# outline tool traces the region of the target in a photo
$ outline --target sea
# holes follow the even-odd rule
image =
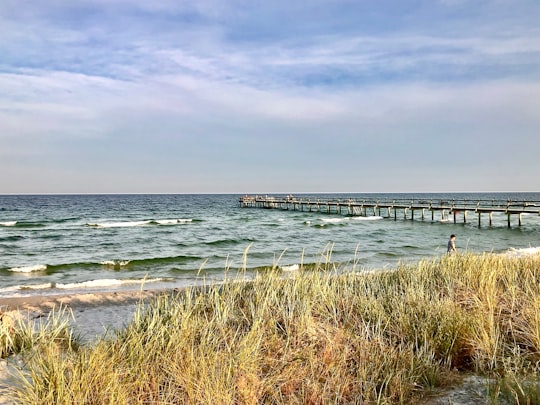
[[[423,219],[386,218],[382,215],[349,216],[330,213],[289,211],[240,207],[238,194],[156,194],[108,195],[0,195],[0,298],[18,296],[172,288],[222,282],[226,280],[252,277],[275,266],[290,273],[307,264],[332,263],[342,271],[362,271],[393,268],[400,263],[413,263],[423,259],[437,258],[445,253],[449,234],[457,234],[456,245],[461,252],[512,254],[538,253],[540,249],[540,215],[525,214],[519,227],[515,218],[509,229],[505,214],[494,214],[491,227],[486,216],[479,228],[476,214],[470,213],[467,223],[440,220],[438,213],[432,221],[430,213]],[[367,194],[338,194],[294,195],[299,198],[366,199],[426,199],[518,200],[535,201],[540,207],[540,193],[463,193]]]

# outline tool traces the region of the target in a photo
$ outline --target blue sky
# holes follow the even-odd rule
[[[0,193],[223,193],[489,191],[540,191],[540,3],[536,0],[292,1],[76,0],[3,0],[0,4],[0,170]]]

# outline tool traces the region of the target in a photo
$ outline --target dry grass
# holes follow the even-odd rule
[[[56,345],[73,349],[78,347],[78,338],[74,337],[69,327],[69,323],[68,319],[71,314],[65,307],[60,307],[58,310],[51,313],[46,318],[32,321],[27,321],[23,313],[16,311],[0,312],[0,358],[5,358],[11,355],[18,354],[25,351],[32,351],[39,346],[45,346]]]
[[[16,398],[18,403],[65,404],[177,404],[304,404],[349,403],[382,404],[414,402],[429,393],[454,381],[456,374],[472,372],[491,375],[499,382],[492,400],[513,395],[524,403],[538,393],[532,387],[540,359],[540,256],[512,259],[494,255],[463,255],[399,266],[393,272],[341,274],[328,270],[328,262],[314,270],[302,270],[285,280],[277,269],[262,273],[251,283],[232,282],[203,291],[189,290],[175,296],[161,296],[148,306],[141,306],[131,324],[116,336],[79,349],[51,344],[40,345],[27,356],[27,371],[22,376]]]

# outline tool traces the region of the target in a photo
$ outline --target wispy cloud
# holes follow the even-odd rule
[[[214,191],[217,173],[232,180],[219,182],[220,186],[238,190],[237,184],[253,188],[258,166],[299,185],[310,173],[301,169],[314,160],[325,160],[334,170],[320,176],[335,179],[342,170],[365,172],[382,161],[389,171],[407,166],[412,173],[430,169],[433,184],[458,161],[465,177],[468,168],[484,165],[494,172],[503,170],[494,160],[508,157],[509,148],[497,139],[511,137],[516,144],[528,144],[528,149],[508,165],[510,171],[538,163],[530,151],[540,147],[536,134],[540,125],[537,110],[540,99],[540,32],[533,17],[540,9],[533,1],[421,1],[413,8],[400,2],[313,1],[308,4],[276,1],[261,4],[239,1],[172,1],[142,2],[130,0],[64,2],[51,0],[30,2],[24,9],[16,1],[6,0],[0,6],[0,151],[3,169],[19,174],[19,179],[0,181],[0,191],[33,190],[32,172],[50,170],[73,185],[73,175],[61,175],[75,167],[93,191],[99,191],[99,181],[89,181],[97,163],[116,173],[118,180],[111,187],[127,187],[117,191],[145,191],[144,184],[137,182],[137,190],[123,184],[129,172],[145,161],[146,175],[167,178],[172,174],[189,171],[203,158],[208,173],[196,175],[197,191]],[[441,157],[439,153],[450,145],[460,144],[458,157]],[[194,191],[187,178],[185,188],[160,191]],[[287,176],[292,166],[299,178]],[[478,178],[470,178],[469,188]],[[249,178],[242,183],[238,176]]]

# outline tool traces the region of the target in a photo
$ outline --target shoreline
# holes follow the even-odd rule
[[[47,295],[34,295],[19,297],[10,297],[0,298],[0,310],[5,311],[42,311],[51,310],[59,306],[65,306],[71,308],[90,307],[94,307],[114,305],[128,305],[133,304],[150,299],[161,294],[177,292],[182,288],[172,288],[170,289],[156,289],[140,290],[118,291],[94,292],[83,292]]]
[[[495,254],[442,256],[440,261],[432,260],[396,272],[396,276],[370,278],[372,287],[363,282],[329,283],[326,272],[306,272],[306,277],[295,278],[291,288],[280,281],[283,274],[275,273],[269,277],[272,282],[254,283],[253,297],[242,289],[224,289],[224,293],[216,300],[212,294],[207,305],[198,306],[197,312],[192,308],[187,312],[199,315],[192,319],[193,325],[182,323],[182,308],[165,304],[160,311],[152,312],[152,332],[143,339],[137,334],[128,338],[134,353],[153,347],[171,367],[183,365],[186,357],[181,355],[175,357],[175,350],[193,353],[193,343],[202,344],[201,353],[206,353],[213,347],[236,347],[236,352],[225,351],[237,362],[243,352],[246,338],[256,331],[259,337],[273,337],[275,343],[298,342],[298,346],[288,351],[278,352],[297,358],[299,350],[320,350],[319,345],[313,344],[305,345],[303,339],[310,330],[309,342],[322,344],[321,358],[309,352],[303,357],[311,359],[310,370],[315,366],[338,371],[348,378],[347,369],[338,367],[343,363],[343,350],[351,351],[351,358],[369,358],[371,351],[365,352],[360,349],[366,346],[371,350],[382,350],[375,354],[372,360],[377,361],[379,355],[395,355],[395,336],[411,344],[403,346],[397,365],[403,365],[405,374],[416,353],[418,331],[427,331],[429,339],[423,343],[440,358],[441,364],[446,364],[445,359],[454,361],[449,369],[441,368],[439,362],[419,369],[430,377],[436,369],[441,382],[432,387],[424,386],[425,393],[417,398],[414,393],[425,381],[415,375],[406,378],[416,378],[412,391],[403,390],[403,394],[415,399],[422,398],[424,403],[433,405],[458,401],[463,404],[484,403],[491,397],[487,385],[506,389],[508,383],[505,379],[489,380],[491,349],[484,349],[483,340],[471,340],[478,336],[474,329],[483,325],[459,321],[473,312],[470,319],[478,319],[490,309],[495,297],[504,296],[503,292],[514,291],[509,301],[522,302],[516,299],[529,292],[528,288],[538,277],[537,259],[540,255],[528,255],[532,261],[519,257],[506,256],[506,260],[500,260],[500,256]],[[124,339],[124,334],[117,335],[115,330],[130,323],[140,303],[145,306],[155,297],[174,297],[178,294],[202,291],[211,286],[195,287],[59,294],[52,296],[15,297],[0,301],[2,307],[15,311],[52,311],[55,307],[64,306],[72,310],[75,333],[84,335],[83,345],[103,335],[106,347],[114,348],[115,339]],[[382,301],[394,303],[384,310],[385,319],[394,321],[389,323],[388,336],[384,334],[377,335],[377,345],[370,348],[368,340],[363,340],[364,333],[356,333],[363,323],[360,319],[372,319],[373,314],[383,314],[376,303]],[[0,363],[0,404],[8,403],[10,388],[9,367],[19,367],[18,363],[7,360]],[[533,304],[529,303],[514,314],[516,322],[507,322],[503,315],[498,321],[515,328],[509,331],[531,333],[535,329],[518,320],[526,320]],[[283,305],[282,297],[302,291],[302,302],[294,307],[297,311],[307,311],[294,316],[288,321],[283,321],[284,316],[290,316],[290,299]],[[208,340],[196,339],[183,345],[187,336],[198,336],[200,328],[209,323],[216,334],[212,335],[211,346],[204,346]],[[113,367],[102,377],[101,356],[98,361],[85,366],[84,372],[94,366],[97,374],[106,381],[113,380],[119,371]],[[272,298],[264,312],[246,312],[245,298],[261,303],[263,298]],[[246,388],[243,378],[248,362],[241,369],[233,386],[242,396]],[[471,293],[479,299],[477,305],[471,307],[466,304],[474,300],[466,299],[470,291],[459,288],[463,285],[481,287],[481,295],[475,289]],[[297,331],[297,323],[292,321],[310,315],[317,326],[314,330],[311,322],[307,323],[302,330]],[[122,390],[130,385],[123,382],[125,370],[122,366],[122,358],[111,357],[111,364],[120,364],[122,378],[117,389]],[[418,317],[418,312],[401,306],[403,302],[416,304],[426,317]],[[254,342],[253,349],[262,361],[270,356]],[[269,374],[267,379],[258,379],[259,384],[268,384],[268,390],[274,389],[271,382],[275,374]],[[320,303],[320,295],[339,305],[329,307]],[[255,328],[260,319],[266,319],[269,330]],[[174,344],[163,345],[162,334],[168,338],[180,339]],[[292,361],[287,363],[297,367],[295,375],[302,375],[303,365]],[[153,378],[161,367],[153,369],[151,361],[142,368],[152,370],[150,374]],[[371,379],[375,382],[380,377],[375,370],[367,368]],[[216,357],[202,355],[202,360],[213,366]],[[532,377],[526,375],[516,383],[524,387]],[[334,372],[325,375],[331,384],[340,384],[341,380],[333,380]],[[210,312],[229,315],[208,318],[207,308],[213,308]],[[473,359],[465,349],[472,349],[481,355]],[[430,292],[439,288],[447,293],[432,296]],[[442,331],[431,338],[432,325]],[[440,340],[451,343],[452,351],[448,351]],[[497,354],[505,355],[505,344],[497,349]],[[221,333],[226,326],[236,333]],[[252,385],[254,394],[261,395],[256,385]],[[345,320],[337,326],[336,320],[343,315]],[[140,374],[136,369],[133,381],[138,381]],[[499,398],[507,398],[510,391],[504,391]],[[500,336],[520,335],[503,331]],[[390,399],[394,394],[389,387],[386,394]],[[420,356],[415,361],[423,365],[425,360]],[[304,387],[304,380],[297,380],[298,387]],[[341,308],[337,317],[331,308]],[[337,391],[325,392],[330,399]],[[214,345],[218,338],[227,344]],[[526,370],[510,368],[509,373]],[[237,335],[241,325],[245,335]],[[382,372],[381,376],[391,373],[390,369]],[[318,278],[314,284],[312,277],[319,273]],[[114,356],[116,350],[104,351]],[[253,327],[246,329],[246,320]],[[182,388],[183,379],[176,382]],[[283,326],[276,331],[274,324]],[[204,377],[213,380],[210,373]],[[168,348],[175,348],[169,352],[163,352]],[[199,355],[195,363],[199,368]],[[368,328],[366,332],[373,333],[373,329]],[[200,394],[193,392],[194,399]],[[297,391],[285,392],[293,395]],[[304,306],[304,301],[312,304]],[[164,304],[160,299],[157,305]],[[342,308],[345,302],[351,303]],[[472,368],[472,359],[476,362]],[[358,367],[365,363],[359,362]]]
[[[0,296],[0,313],[10,311],[27,311],[46,312],[60,306],[65,306],[73,309],[90,308],[103,306],[130,305],[145,301],[163,294],[174,294],[189,289],[203,290],[212,286],[230,282],[235,280],[224,280],[209,284],[196,284],[178,285],[166,287],[162,286],[151,288],[147,288],[112,290],[103,290],[63,292],[50,294],[38,294],[18,296]],[[485,252],[481,253],[467,252],[474,255],[493,254],[513,259],[540,255],[540,246],[536,247],[521,248],[517,249],[510,247],[503,253],[493,253]],[[386,271],[390,269],[381,267],[372,269],[363,268],[364,273]],[[287,273],[296,271],[298,264],[288,266],[283,266],[282,270]],[[427,257],[416,261],[433,260],[434,258]]]

